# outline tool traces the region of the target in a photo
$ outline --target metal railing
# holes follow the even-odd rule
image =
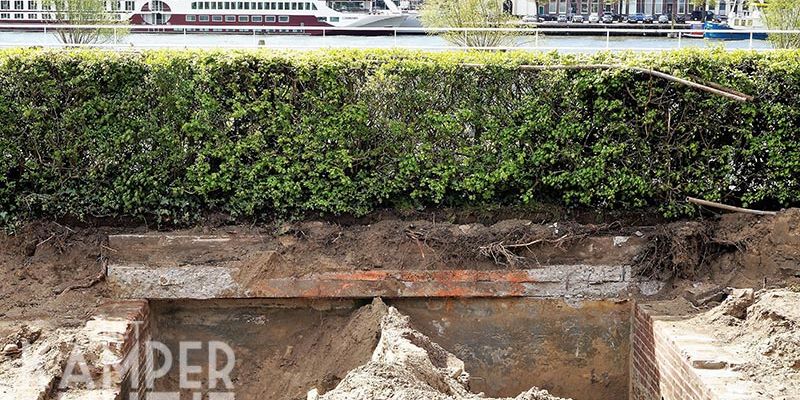
[[[0,23],[0,47],[24,47],[28,46],[51,47],[95,47],[119,49],[172,48],[262,48],[300,49],[364,47],[399,48],[429,50],[461,50],[470,49],[493,50],[520,50],[543,51],[553,50],[576,51],[621,50],[644,51],[680,49],[685,47],[716,46],[727,44],[725,48],[760,50],[772,50],[770,43],[753,38],[758,34],[800,34],[800,30],[716,30],[653,28],[607,27],[565,28],[542,25],[535,27],[492,28],[343,27],[313,26],[199,25],[87,25],[12,23]],[[514,42],[497,46],[456,46],[439,37],[444,33],[464,35],[465,40],[476,32],[503,32]],[[54,33],[65,30],[84,30],[88,29],[104,30],[110,32],[102,43],[80,44],[66,44],[58,41]],[[702,33],[734,33],[745,36],[743,41],[709,41],[690,39],[687,35]],[[206,36],[209,40],[199,40],[201,34],[220,34],[236,40],[227,40],[218,35]],[[356,39],[360,35],[369,35],[369,42]],[[277,37],[292,38],[291,40],[273,40]],[[297,34],[304,35],[305,39],[298,39]]]

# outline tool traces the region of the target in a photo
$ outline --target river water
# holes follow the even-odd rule
[[[280,49],[357,48],[404,48],[438,50],[453,48],[450,44],[440,37],[423,35],[379,36],[340,36],[272,35],[195,33],[186,35],[178,33],[163,34],[147,33],[134,33],[117,39],[116,43],[109,43],[105,46],[128,48],[158,48],[162,47],[215,48],[244,48],[257,46]],[[608,49],[613,50],[655,51],[690,47],[695,48],[757,49],[762,50],[771,48],[770,42],[757,40],[727,41],[685,38],[649,37],[561,36],[540,36],[537,40],[533,36],[519,37],[516,44],[521,48],[533,50],[558,50],[562,52],[594,52]],[[39,46],[59,46],[59,40],[54,34],[41,32],[0,32],[0,47]]]

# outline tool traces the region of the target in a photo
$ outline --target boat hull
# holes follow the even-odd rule
[[[750,40],[751,38],[755,40],[766,40],[768,35],[765,33],[753,33],[745,31],[740,31],[724,24],[712,23],[706,23],[704,26],[705,31],[704,37],[708,39],[727,40]]]

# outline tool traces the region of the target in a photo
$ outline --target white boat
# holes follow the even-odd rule
[[[128,20],[132,26],[163,31],[169,31],[171,26],[188,26],[199,31],[236,31],[243,27],[270,27],[264,32],[271,33],[318,33],[322,30],[304,29],[318,27],[357,28],[392,28],[402,26],[410,15],[400,9],[394,0],[304,0],[240,1],[170,0],[106,0],[107,10],[121,20]],[[0,0],[0,30],[3,23],[19,25],[57,22],[66,23],[70,21],[59,20],[58,13],[40,0]],[[353,33],[346,30],[327,31],[326,34]],[[14,27],[9,29],[26,29]]]

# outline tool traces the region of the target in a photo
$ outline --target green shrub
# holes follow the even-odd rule
[[[647,55],[623,53],[586,56],[514,53],[426,53],[393,51],[265,52],[140,52],[9,50],[0,52],[0,221],[7,222],[41,217],[88,216],[144,217],[166,223],[189,223],[216,211],[247,220],[322,212],[364,214],[378,207],[483,204],[508,205],[543,203],[628,210],[657,206],[668,216],[686,215],[694,210],[682,201],[688,195],[735,204],[774,208],[800,204],[800,51],[760,53],[697,50]],[[629,70],[573,70],[521,71],[519,64],[574,64],[599,63],[648,67],[692,80],[715,82],[755,96],[754,101],[742,103]]]

